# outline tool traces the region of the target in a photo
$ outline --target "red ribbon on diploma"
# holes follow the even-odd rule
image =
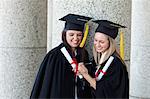
[[[76,68],[75,66],[76,69],[75,74],[75,78],[77,76],[78,68],[78,63],[76,59],[76,58],[71,59],[73,60],[71,64],[75,64]]]
[[[100,72],[104,74],[105,76],[106,74],[106,72],[105,72],[100,69],[100,71],[99,69],[95,75],[95,78],[98,77],[98,76]]]

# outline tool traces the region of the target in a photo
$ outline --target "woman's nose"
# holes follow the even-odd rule
[[[101,46],[98,42],[96,45],[96,47],[100,47]]]
[[[74,39],[77,40],[78,38],[77,34],[76,36],[75,34]]]

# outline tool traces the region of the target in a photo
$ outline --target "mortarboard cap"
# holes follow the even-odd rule
[[[98,26],[95,32],[100,32],[105,34],[113,38],[114,39],[117,37],[118,33],[118,29],[121,28],[126,28],[126,27],[112,22],[107,20],[95,20],[94,22],[98,23]]]
[[[59,19],[59,20],[64,21],[66,21],[64,29],[69,30],[74,30],[83,31],[84,29],[84,27],[85,23],[92,19],[92,18],[79,15],[73,14],[69,14],[65,16]]]

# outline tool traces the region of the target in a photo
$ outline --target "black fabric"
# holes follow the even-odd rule
[[[59,19],[59,20],[64,21],[66,21],[64,29],[68,30],[72,30],[83,31],[84,30],[84,26],[86,22],[88,22],[91,18],[92,20],[92,18],[80,15],[74,14],[67,14],[67,15]]]
[[[112,56],[114,57],[114,60],[113,61],[109,67],[106,72],[106,76],[105,74],[100,81],[96,81],[96,90],[94,90],[95,92],[95,97],[98,98],[106,99],[110,98],[117,99],[115,98],[123,99],[121,98],[126,99],[130,98],[129,97],[129,82],[128,73],[126,67],[122,62],[116,55],[115,52]],[[105,64],[107,61],[103,63],[100,69],[102,69]]]
[[[120,25],[107,20],[95,20],[94,22],[98,23],[98,26],[95,32],[98,32],[103,33],[113,38],[114,40],[117,36],[118,34],[118,29],[121,28],[125,28],[125,26]]]
[[[64,44],[62,43],[57,47],[51,50],[45,57],[41,65],[38,73],[36,79],[33,89],[31,94],[30,99],[39,98],[74,98],[75,96],[75,76],[71,66],[63,54],[60,50],[63,46],[64,48]],[[79,77],[77,82],[78,92],[78,97],[81,98],[89,98],[91,97],[90,93],[91,94],[89,85],[85,79],[81,79],[80,81]],[[82,58],[82,53],[81,49],[78,49],[77,53],[78,53],[76,57],[79,63],[81,56]],[[88,62],[88,55],[87,53],[85,54],[87,58],[84,62]],[[69,52],[71,55],[70,51]]]

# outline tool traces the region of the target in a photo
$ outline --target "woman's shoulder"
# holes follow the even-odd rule
[[[112,55],[114,58],[114,59],[112,63],[114,63],[112,64],[116,66],[115,67],[119,69],[119,68],[122,69],[123,67],[127,67],[126,66],[124,62],[121,58],[122,57],[118,56],[119,55],[115,53]]]
[[[61,44],[54,48],[49,51],[46,55],[47,56],[60,56],[58,55],[62,52],[61,51],[60,49],[64,46],[61,42]]]
[[[122,63],[122,61],[120,57],[117,53],[113,53],[112,56],[114,57],[113,61],[118,63]]]
[[[48,53],[58,53],[56,52],[60,51],[60,49],[64,46],[62,42],[61,44],[54,48],[49,51]]]
[[[88,51],[86,50],[88,49],[78,47],[77,50],[78,48],[78,53],[81,54],[85,53],[83,54],[88,57],[89,55]]]

